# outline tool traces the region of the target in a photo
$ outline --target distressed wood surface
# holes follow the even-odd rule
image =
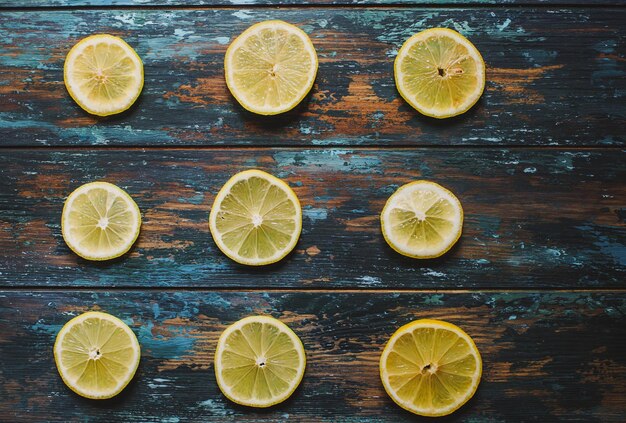
[[[55,151],[47,150],[2,150],[0,174],[4,182],[0,189],[0,285],[11,286],[237,287],[248,287],[489,288],[574,288],[623,287],[626,273],[626,173],[623,150],[435,149],[393,151],[376,149],[283,149],[135,150]],[[218,251],[208,230],[208,214],[216,193],[231,175],[247,168],[260,168],[287,180],[299,197],[303,207],[303,232],[295,252],[278,264],[260,269],[238,265]],[[436,181],[456,192],[465,210],[464,234],[458,244],[443,258],[423,261],[406,258],[391,250],[380,235],[379,214],[388,197],[402,184],[422,178]],[[123,187],[137,201],[144,218],[139,241],[127,256],[111,263],[95,263],[82,260],[69,250],[61,237],[60,219],[64,198],[82,183],[103,179]]]
[[[363,145],[368,146],[417,145],[567,145],[624,146],[626,75],[625,33],[626,8],[571,8],[567,9],[531,8],[384,8],[362,9],[340,8],[233,9],[93,10],[10,12],[0,13],[0,142],[2,146],[81,145],[251,145],[260,146]],[[268,19],[285,19],[303,28],[312,38],[320,58],[318,77],[311,94],[296,110],[277,118],[258,117],[241,109],[225,87],[222,57],[230,41],[252,23]],[[434,26],[453,27],[470,38],[481,51],[487,64],[487,89],[478,104],[465,115],[442,122],[419,115],[399,97],[393,82],[393,61],[398,48],[412,33]],[[99,120],[83,112],[70,98],[63,85],[62,65],[66,53],[78,39],[100,31],[122,36],[134,47],[145,62],[146,83],[140,99],[130,111],[117,117]]]
[[[128,7],[132,6],[145,7],[166,6],[164,7],[239,6],[247,7],[254,6],[299,6],[305,2],[298,0],[22,0],[18,2],[14,0],[0,0],[0,8],[52,8],[89,6],[104,7]],[[306,5],[370,6],[415,6],[432,5],[438,7],[445,7],[451,5],[473,6],[492,5],[584,5],[618,6],[624,4],[619,0],[477,0],[307,0]]]
[[[439,318],[458,324],[473,337],[482,355],[484,366],[482,381],[474,398],[454,415],[436,421],[491,422],[559,421],[622,422],[626,411],[626,299],[623,294],[601,293],[418,293],[390,294],[318,292],[314,293],[208,292],[0,292],[0,394],[0,415],[6,421],[239,422],[243,421],[370,422],[410,422],[423,421],[397,407],[385,394],[378,375],[378,360],[385,343],[398,326],[418,318]],[[307,352],[307,369],[301,386],[288,401],[272,409],[258,411],[234,405],[222,396],[214,380],[213,356],[219,334],[228,325],[245,316],[258,313],[271,314],[287,323],[302,340]],[[110,312],[126,321],[137,335],[142,348],[141,364],[134,380],[117,399],[100,402],[82,399],[65,387],[55,369],[52,348],[58,330],[75,314],[94,309]]]
[[[311,0],[312,7],[295,7],[292,0],[151,0],[0,0],[0,131],[0,396],[0,421],[249,422],[282,421],[368,423],[422,421],[393,404],[380,385],[377,362],[385,342],[397,327],[416,318],[440,318],[460,325],[474,338],[483,356],[484,374],[477,395],[457,413],[437,421],[492,422],[558,421],[623,422],[626,415],[626,168],[625,164],[626,8],[579,6],[624,5],[617,0],[469,0]],[[216,192],[232,174],[250,167],[261,168],[287,180],[303,204],[303,233],[294,253],[278,264],[257,270],[237,265],[220,253],[208,232],[207,217]],[[321,62],[313,91],[295,111],[272,119],[254,116],[238,106],[225,87],[222,64],[227,45],[250,24],[267,19],[285,19],[303,28],[312,38]],[[233,405],[221,395],[214,379],[212,359],[218,336],[227,325],[249,314],[272,314],[290,325],[306,345],[308,365],[303,383],[290,400],[266,411]],[[484,97],[466,115],[441,122],[422,117],[401,100],[394,86],[392,64],[399,47],[411,34],[434,25],[457,29],[478,46],[488,67]],[[51,350],[58,330],[75,314],[96,308],[126,320],[142,345],[142,362],[133,383],[116,399],[96,403],[77,396],[64,386],[55,369]],[[120,116],[98,120],[79,109],[64,90],[62,70],[65,54],[78,39],[101,31],[124,37],[137,51],[145,63],[146,85],[135,107]],[[439,260],[417,261],[395,254],[381,238],[378,216],[387,198],[399,185],[420,178],[437,181],[457,194],[465,210],[464,232],[459,244]],[[129,191],[144,215],[141,236],[128,255],[108,263],[92,263],[78,258],[65,246],[59,230],[63,199],[81,183],[104,179]]]

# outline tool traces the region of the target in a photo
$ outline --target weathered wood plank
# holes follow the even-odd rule
[[[303,1],[293,0],[22,0],[17,4],[15,0],[0,0],[0,8],[26,8],[33,7],[42,8],[94,6],[101,7],[111,7],[138,6],[143,7],[166,6],[182,7],[207,6],[235,6],[239,5],[244,7],[273,5],[278,6],[295,6],[302,5]],[[555,5],[570,5],[574,4],[587,5],[603,5],[607,6],[614,5],[619,6],[624,4],[618,0],[508,0],[504,2],[496,0],[310,0],[305,3],[311,5],[370,6],[385,5],[406,6],[413,6],[434,5],[438,6],[455,5],[462,5],[466,7],[482,5],[499,5],[503,3],[510,5],[540,5],[544,4]]]
[[[489,8],[464,9],[400,8],[357,9],[342,8],[258,9],[79,11],[4,12],[0,16],[0,125],[0,138],[2,146],[57,145],[352,145],[624,145],[626,74],[625,35],[626,9],[582,8],[565,9]],[[276,118],[261,118],[248,113],[235,103],[225,85],[222,68],[224,52],[232,39],[253,22],[268,19],[284,19],[303,27],[311,36],[321,58],[318,78],[312,93],[297,110]],[[400,45],[413,33],[432,26],[454,27],[469,37],[481,51],[488,65],[486,91],[479,104],[464,116],[440,122],[420,116],[400,99],[394,85],[392,62]],[[131,112],[101,121],[87,115],[72,102],[63,85],[62,67],[65,54],[78,39],[96,32],[107,32],[123,36],[138,52],[145,62],[146,82],[142,96]]]
[[[445,421],[492,421],[503,422],[550,421],[618,422],[626,415],[626,324],[626,293],[476,293],[460,294],[426,293],[382,294],[363,293],[163,292],[51,292],[0,292],[0,393],[0,419],[4,421],[104,421],[151,422],[224,421],[390,422],[415,421],[415,417],[395,406],[382,389],[378,374],[378,360],[385,342],[397,327],[414,319],[426,317],[444,319],[462,326],[474,339],[484,359],[483,380],[473,400]],[[213,377],[213,356],[218,336],[227,325],[249,314],[269,313],[286,322],[300,336],[307,351],[308,366],[302,385],[288,402],[261,412],[233,405],[220,394]],[[96,308],[119,316],[133,328],[142,346],[142,360],[134,382],[115,400],[103,402],[84,400],[67,389],[58,376],[51,351],[57,332],[74,314]]]
[[[241,287],[500,288],[574,288],[623,287],[626,270],[626,197],[624,151],[614,150],[442,149],[413,150],[343,149],[135,150],[56,151],[44,150],[1,150],[0,162],[11,164],[0,169],[0,285],[9,286]],[[278,264],[259,270],[235,264],[217,249],[208,231],[207,217],[215,195],[226,180],[236,172],[255,166],[285,179],[293,187],[303,205],[303,233],[294,253]],[[444,258],[422,261],[405,258],[391,250],[380,235],[378,216],[389,195],[401,184],[423,178],[437,181],[458,194],[465,211],[464,233],[459,243]],[[92,263],[78,258],[66,246],[60,234],[60,217],[64,198],[82,183],[102,179],[123,187],[133,196],[143,213],[142,233],[128,256],[113,263]]]

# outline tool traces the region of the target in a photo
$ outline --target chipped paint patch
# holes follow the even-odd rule
[[[151,320],[143,323],[137,331],[137,336],[142,347],[149,351],[153,357],[160,359],[165,359],[169,360],[179,358],[192,352],[196,339],[185,334],[175,335],[166,337],[159,332],[153,335],[154,324]]]
[[[249,10],[240,10],[231,14],[233,15],[233,16],[239,19],[243,20],[247,20],[252,18],[253,16]]]
[[[174,35],[178,37],[182,37],[183,38],[188,35],[193,34],[194,34],[194,31],[179,29],[181,28],[176,28],[174,31]]]
[[[357,153],[351,150],[333,149],[327,150],[280,151],[273,154],[274,158],[279,167],[322,168],[327,171],[335,171],[355,173],[377,173],[382,171],[380,158],[374,155],[364,154]]]
[[[213,40],[217,42],[217,43],[221,45],[225,45],[229,44],[231,38],[223,36],[217,36],[219,37],[214,37]]]
[[[198,403],[196,407],[210,410],[210,415],[220,416],[224,416],[233,415],[234,411],[231,407],[227,407],[227,404],[222,400],[207,399]]]
[[[305,206],[303,209],[303,214],[306,218],[310,219],[312,223],[316,223],[317,221],[326,220],[328,216],[327,210],[323,208],[315,208],[311,206]]]
[[[382,285],[382,281],[380,277],[365,275],[367,276],[362,276],[358,278],[357,279],[360,283],[366,286],[378,286]]]
[[[563,68],[564,64],[549,65],[551,66],[536,67],[524,69],[502,68],[487,68],[487,80],[494,84],[508,97],[511,104],[545,104],[545,98],[543,94],[537,90],[527,88],[531,83],[549,73],[557,71]]]
[[[127,13],[123,13],[112,17],[113,19],[122,23],[125,25],[131,26],[135,26],[135,19],[136,15],[131,13],[125,14]]]
[[[623,267],[626,266],[626,245],[625,245],[618,241],[619,237],[612,239],[609,236],[602,233],[599,228],[594,225],[581,225],[575,227],[587,234],[591,234],[595,239],[593,242],[594,246],[598,247],[601,252],[612,259],[616,264]]]
[[[443,302],[444,294],[431,294],[433,295],[429,295],[425,296],[424,301],[425,304],[436,306],[444,305],[444,300]]]
[[[511,19],[507,18],[501,25],[497,25],[497,27],[499,31],[503,31],[505,29],[510,25],[511,21]]]
[[[423,274],[427,276],[431,276],[441,278],[441,277],[445,277],[447,276],[446,273],[441,272],[428,268],[426,268],[424,273]]]

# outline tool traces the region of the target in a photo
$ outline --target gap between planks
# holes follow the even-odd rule
[[[580,150],[613,151],[626,152],[626,145],[620,146],[574,145],[545,146],[537,145],[511,145],[507,144],[497,145],[475,145],[471,144],[465,145],[386,145],[382,144],[362,146],[350,144],[342,145],[309,145],[277,144],[275,145],[240,145],[236,146],[222,145],[183,145],[174,147],[170,145],[143,146],[131,145],[127,146],[121,145],[112,145],[108,146],[98,145],[92,146],[88,145],[34,146],[0,146],[0,152],[49,151],[138,151],[170,151],[201,150],[214,151],[225,150],[235,151],[256,150],[272,150],[276,149],[297,151],[308,150],[361,150],[365,151],[390,150],[408,151],[413,150],[466,150],[470,149],[481,150],[531,150],[564,151]]]
[[[589,293],[594,294],[626,294],[626,288],[545,289],[512,288],[502,289],[436,289],[402,288],[393,289],[385,288],[378,289],[338,288],[334,289],[322,288],[262,288],[257,287],[253,288],[212,287],[191,287],[187,286],[175,287],[141,287],[117,286],[104,288],[55,286],[56,287],[26,286],[12,287],[3,285],[0,289],[0,294],[18,292],[48,292],[52,293],[89,292],[126,292],[130,293],[139,292],[213,292],[236,293],[297,293],[328,294],[374,294],[378,295],[393,294],[477,294],[504,293],[527,294],[550,294],[554,293],[579,294]]]

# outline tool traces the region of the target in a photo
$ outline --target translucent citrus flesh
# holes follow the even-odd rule
[[[482,364],[480,356],[471,338],[459,328],[448,323],[429,320],[415,321],[397,331],[390,340],[381,359],[381,375],[385,388],[394,401],[404,408],[417,414],[430,416],[445,415],[454,411],[472,397],[478,385],[482,371]]]
[[[406,42],[399,52],[395,67],[397,86],[402,96],[421,113],[434,117],[448,117],[460,114],[466,111],[478,100],[484,88],[485,77],[484,63],[478,51],[468,40],[453,30],[434,28],[415,35]]]
[[[255,316],[238,322],[227,329],[220,339],[215,361],[216,375],[220,388],[229,399],[240,404],[259,407],[267,407],[283,401],[291,395],[301,381],[305,367],[305,356],[301,342],[288,327],[276,319],[260,316]]]
[[[140,59],[132,48],[118,37],[103,34],[90,37],[78,43],[67,55],[65,69],[65,81],[69,92],[79,105],[89,112],[98,115],[106,115],[118,113],[127,109],[132,105],[138,96],[143,86],[143,66]]]
[[[55,345],[55,360],[59,371],[64,381],[72,390],[81,395],[90,398],[109,398],[120,392],[132,378],[137,368],[140,355],[140,349],[137,339],[130,329],[118,319],[105,313],[90,312],[82,315],[67,323],[59,333]]]
[[[244,108],[259,114],[271,114],[282,113],[295,107],[306,95],[312,86],[317,72],[317,56],[311,41],[303,31],[294,26],[281,21],[266,21],[253,26],[240,35],[231,45],[226,54],[225,62],[227,83],[232,93]]]
[[[444,254],[458,239],[462,229],[463,213],[460,204],[454,195],[444,188],[437,184],[426,181],[418,181],[402,187],[391,196],[386,205],[381,216],[384,236],[388,243],[396,250],[408,256],[429,258]]]
[[[122,190],[114,185],[100,182],[83,185],[73,192],[68,198],[63,212],[62,227],[63,236],[70,248],[82,257],[94,260],[102,260],[117,257],[128,251],[138,236],[141,218],[137,207],[133,200]]]
[[[297,242],[301,228],[301,209],[296,196],[286,184],[273,176],[260,171],[249,171],[234,176],[224,187],[218,196],[211,211],[211,231],[219,247],[230,257],[245,264],[265,264],[277,261],[291,251]]]

